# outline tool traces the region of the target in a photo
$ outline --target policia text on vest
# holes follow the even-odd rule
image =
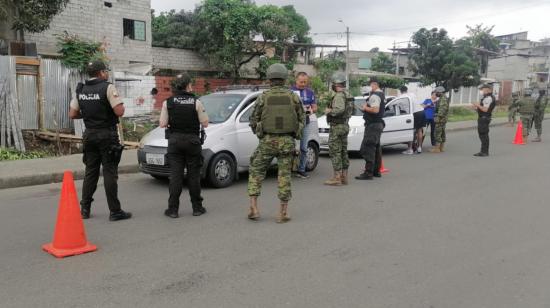
[[[83,137],[83,161],[86,165],[85,176],[82,191],[81,214],[84,219],[90,218],[91,206],[99,177],[101,165],[103,169],[104,185],[108,206],[111,214],[109,220],[114,221],[131,218],[132,214],[121,210],[121,204],[118,198],[118,166],[122,153],[123,147],[120,142],[117,126],[119,122],[118,118],[124,114],[124,106],[114,86],[107,81],[108,73],[104,64],[100,62],[91,62],[87,69],[89,74],[92,78],[83,83],[78,84],[76,92],[76,98],[71,101],[70,108],[70,117],[74,119],[82,118],[86,127]]]
[[[203,163],[202,146],[205,136],[201,127],[207,127],[209,120],[202,104],[192,92],[191,81],[189,77],[180,75],[172,82],[172,92],[175,94],[163,103],[160,120],[160,126],[167,129],[168,149],[167,157],[171,168],[169,190],[168,208],[165,212],[166,216],[173,218],[179,217],[180,198],[183,188],[184,173],[187,169],[187,179],[192,208],[194,216],[201,216],[207,212],[203,205],[203,199],[201,195],[201,170]]]

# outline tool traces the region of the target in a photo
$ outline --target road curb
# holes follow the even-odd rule
[[[473,125],[475,126],[464,127],[456,128],[449,128],[445,130],[448,132],[458,132],[462,131],[473,130],[477,129],[477,125]],[[502,123],[498,123],[490,124],[490,127],[495,127],[504,126],[509,123],[508,122],[504,122]]]
[[[63,180],[63,175],[64,171],[50,173],[38,174],[27,176],[19,176],[15,175],[11,177],[0,178],[0,189],[4,189],[22,187],[40,185],[56,183],[61,183]],[[139,167],[136,163],[136,165],[131,165],[119,166],[119,174],[130,174],[139,172]],[[73,170],[74,180],[83,180],[85,173],[83,168],[79,170]]]

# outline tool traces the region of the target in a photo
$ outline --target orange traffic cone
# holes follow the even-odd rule
[[[379,168],[380,173],[389,173],[390,171],[390,170],[385,168],[384,166],[383,159],[381,162],[380,170]]]
[[[525,145],[525,143],[523,139],[523,125],[521,120],[517,122],[519,123],[518,124],[515,137],[513,144],[518,145]]]
[[[97,250],[96,246],[91,244],[87,241],[83,223],[80,213],[76,190],[74,184],[73,175],[71,171],[65,171],[64,176],[61,193],[61,197],[58,210],[57,221],[55,228],[53,242],[42,246],[43,250],[59,258],[77,255]]]

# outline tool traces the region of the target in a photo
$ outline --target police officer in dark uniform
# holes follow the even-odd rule
[[[168,147],[168,159],[171,169],[168,208],[165,212],[166,217],[179,218],[178,210],[183,186],[184,171],[187,170],[188,187],[194,216],[199,216],[206,213],[201,195],[201,168],[203,164],[202,150],[201,125],[205,129],[210,121],[201,103],[192,92],[191,77],[187,74],[177,75],[172,84],[173,96],[164,102],[161,113],[160,126],[167,129]]]
[[[380,169],[382,158],[382,152],[380,143],[381,135],[385,126],[385,123],[383,119],[385,110],[385,96],[382,90],[380,89],[378,80],[375,77],[370,79],[371,92],[366,104],[363,107],[363,117],[365,121],[365,128],[364,137],[361,145],[360,152],[365,161],[365,169],[363,173],[355,178],[359,180],[371,180],[375,177],[381,177]]]
[[[474,156],[479,157],[485,157],[489,156],[489,129],[492,117],[492,113],[496,105],[496,99],[493,93],[493,86],[490,84],[484,84],[479,88],[482,92],[483,97],[479,103],[473,103],[478,113],[478,132],[479,138],[481,142],[481,149],[479,153],[474,154]]]
[[[101,61],[95,61],[88,64],[87,73],[91,78],[83,84],[79,83],[76,90],[76,98],[70,103],[70,118],[75,119],[83,118],[86,129],[83,136],[83,161],[86,165],[84,182],[82,190],[81,215],[83,219],[89,219],[91,205],[97,186],[101,165],[103,168],[104,185],[111,221],[117,221],[131,218],[132,214],[122,210],[118,195],[118,165],[121,158],[123,147],[120,142],[117,127],[120,118],[124,113],[124,106],[114,86],[107,81],[109,77],[108,69],[105,63]]]

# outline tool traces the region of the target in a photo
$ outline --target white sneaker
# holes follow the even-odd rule
[[[413,155],[414,153],[412,149],[409,149],[403,152],[402,153],[402,154],[409,155]]]
[[[417,154],[421,154],[422,153],[422,149],[423,148],[419,147],[417,149]]]

